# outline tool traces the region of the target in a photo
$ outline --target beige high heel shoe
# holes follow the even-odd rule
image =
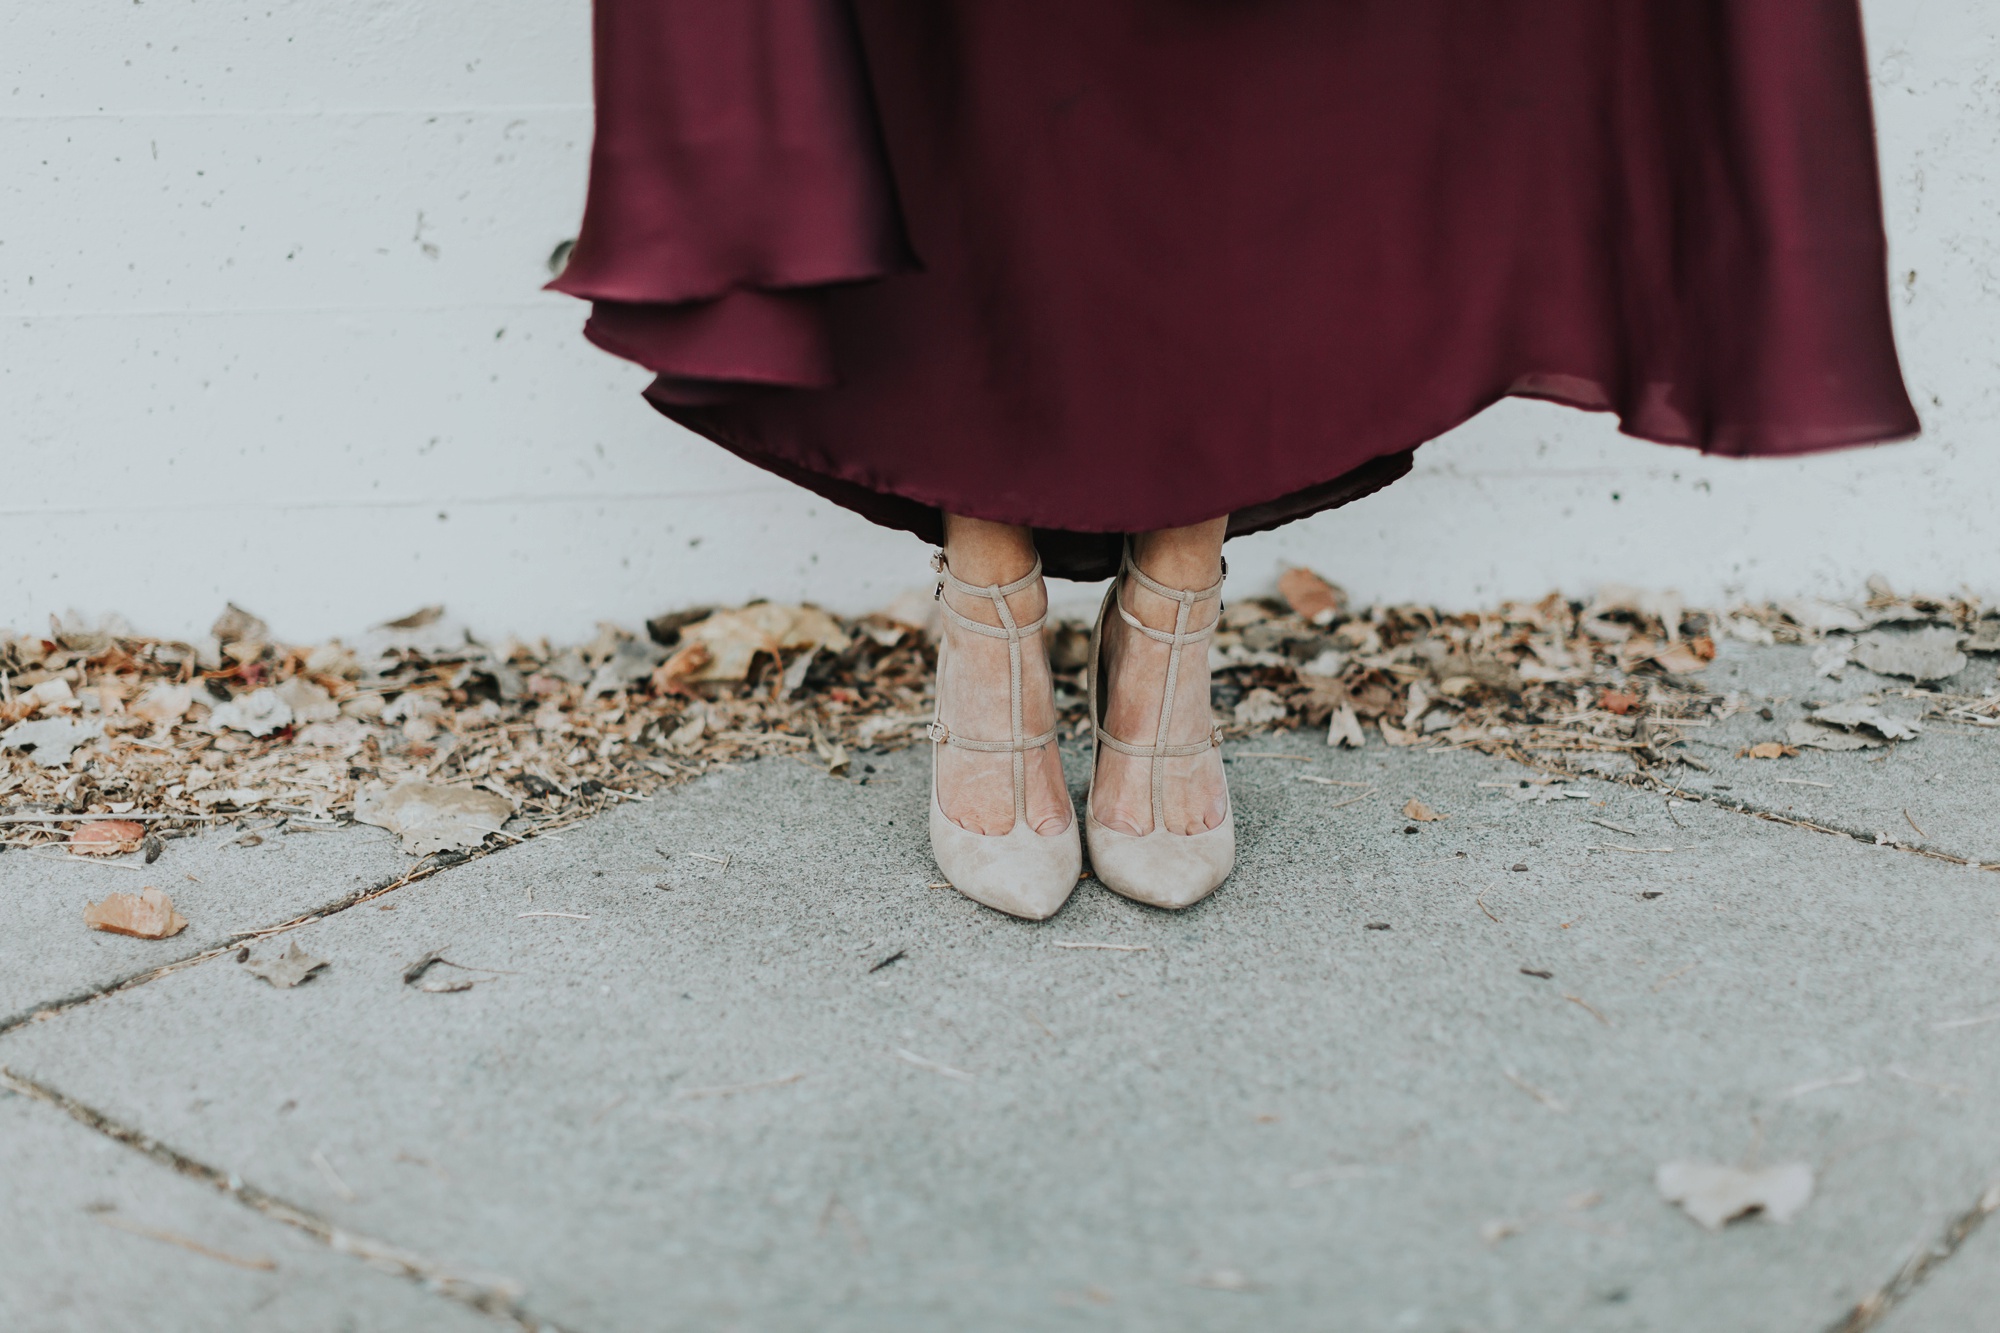
[[[1185,908],[1214,892],[1234,868],[1233,804],[1227,806],[1222,823],[1198,834],[1177,835],[1166,830],[1162,759],[1199,754],[1219,744],[1220,731],[1211,718],[1209,735],[1198,743],[1164,744],[1172,721],[1183,648],[1194,647],[1203,652],[1221,615],[1220,594],[1224,578],[1201,590],[1170,589],[1147,575],[1133,560],[1128,543],[1119,574],[1108,591],[1092,634],[1088,670],[1089,709],[1094,735],[1092,796],[1097,747],[1106,747],[1125,755],[1148,759],[1151,779],[1150,828],[1139,837],[1109,828],[1097,821],[1091,801],[1086,804],[1086,832],[1094,876],[1113,892],[1167,910]],[[1101,724],[1101,648],[1106,624],[1113,607],[1132,630],[1170,646],[1165,689],[1152,743],[1140,745],[1111,736]],[[1125,607],[1119,593],[1129,576],[1149,591],[1178,603],[1174,630],[1170,633],[1145,625]],[[1217,599],[1216,615],[1201,630],[1188,629],[1195,604],[1212,598]]]
[[[934,857],[946,878],[958,891],[984,905],[1018,917],[1039,921],[1053,915],[1069,898],[1081,874],[1081,842],[1073,810],[1061,833],[1039,835],[1027,820],[1026,756],[1055,739],[1056,726],[1036,736],[1024,736],[1023,643],[1040,633],[1047,613],[1026,625],[1018,624],[1005,598],[1034,586],[1043,574],[1039,558],[1027,576],[1008,584],[982,587],[959,580],[951,572],[941,551],[932,558],[938,575],[937,598],[945,614],[959,627],[981,636],[1006,640],[1009,649],[1011,737],[1006,740],[972,739],[955,734],[941,717],[947,656],[941,642],[937,668],[938,711],[927,733],[934,744],[929,824]],[[1010,753],[1013,757],[1014,820],[1006,835],[984,835],[963,828],[944,815],[937,793],[937,748],[940,744],[983,753]],[[1002,625],[991,626],[959,614],[943,596],[948,586],[953,592],[989,598]]]

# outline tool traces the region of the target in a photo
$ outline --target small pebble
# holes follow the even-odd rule
[[[1529,866],[1525,862],[1514,864],[1510,869],[1515,872],[1525,872],[1529,870]]]

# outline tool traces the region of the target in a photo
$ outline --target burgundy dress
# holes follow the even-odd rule
[[[556,289],[594,301],[587,336],[658,374],[647,396],[660,411],[745,458],[876,520],[937,540],[941,510],[1034,526],[1051,574],[1109,574],[1119,534],[1231,515],[1231,534],[1262,529],[1365,494],[1406,473],[1413,449],[1509,394],[1615,412],[1628,434],[1728,455],[1785,455],[1906,437],[1918,430],[1892,345],[1870,104],[1857,0],[596,0],[597,132],[584,226]]]

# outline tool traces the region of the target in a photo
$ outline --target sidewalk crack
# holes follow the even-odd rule
[[[270,938],[327,918],[449,869],[509,849],[504,846],[419,866],[403,875],[363,888],[274,925],[230,933],[221,942],[202,950],[67,996],[37,1004],[13,1015],[0,1017],[0,1037],[31,1023],[46,1021],[68,1011],[139,986],[230,952],[249,942]]]
[[[360,1259],[377,1269],[411,1280],[438,1294],[527,1333],[565,1333],[561,1326],[532,1314],[522,1303],[523,1285],[506,1277],[461,1271],[417,1253],[338,1226],[315,1213],[238,1179],[234,1174],[194,1158],[55,1089],[0,1065],[0,1087],[53,1107],[89,1129],[183,1175],[211,1187],[256,1212],[307,1235],[336,1252]]]
[[[1693,791],[1645,771],[1611,774],[1534,760],[1518,752],[1503,752],[1506,758],[1533,771],[1554,774],[1573,779],[1594,779],[1674,797],[1690,804],[1704,804],[1752,818],[1860,842],[1958,866],[2000,872],[2000,864],[1982,862],[1932,848],[1896,841],[1878,841],[1878,834],[1823,821],[1805,819],[1771,810],[1740,799],[1726,799],[1711,793]]]
[[[1890,1311],[1907,1299],[1945,1263],[1955,1255],[1993,1212],[2000,1209],[2000,1180],[1988,1185],[1974,1205],[1952,1218],[1934,1241],[1914,1254],[1888,1282],[1862,1298],[1842,1317],[1827,1328],[1826,1333],[1863,1333],[1877,1326]]]

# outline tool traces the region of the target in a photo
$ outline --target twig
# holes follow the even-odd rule
[[[1846,1074],[1802,1083],[1779,1094],[1774,1100],[1781,1102],[1795,1099],[1820,1091],[1837,1087],[1857,1085],[1865,1081],[1868,1075],[1865,1069],[1857,1068]]]
[[[585,920],[591,919],[589,915],[552,911],[534,911],[517,914],[517,919],[522,919],[540,917],[550,917]]]
[[[892,954],[880,960],[868,969],[869,974],[879,971],[907,956],[907,950],[900,949]]]
[[[1652,848],[1632,847],[1610,844],[1587,846],[1586,851],[1610,851],[1634,854],[1670,854],[1674,852],[1675,848]]]
[[[687,1089],[678,1094],[679,1099],[689,1100],[724,1097],[785,1086],[799,1081],[806,1077],[805,1072],[796,1072],[790,1075],[768,1080],[739,1084]]]
[[[1502,1074],[1518,1088],[1529,1095],[1539,1103],[1558,1114],[1568,1114],[1568,1108],[1562,1101],[1546,1091],[1529,1082],[1510,1067],[1503,1065]]]
[[[1975,1017],[1949,1020],[1932,1023],[1931,1028],[1935,1031],[1944,1031],[1982,1025],[2000,1020],[2000,1013]]]
[[[1785,785],[1800,785],[1821,788],[1832,789],[1835,784],[1810,780],[1790,778],[1775,778],[1774,782]]]
[[[975,1076],[966,1072],[922,1057],[902,1048],[892,1048],[896,1057],[910,1064],[945,1076],[956,1080],[968,1082],[974,1081]]]
[[[1376,794],[1376,790],[1372,788],[1355,796],[1334,804],[1327,809],[1330,811],[1342,809],[1370,798]]]
[[[94,813],[90,814],[29,814],[0,816],[0,825],[27,824],[47,824],[77,822],[121,821],[144,822],[168,820],[194,820],[216,818],[212,816],[166,813],[131,813],[123,814]]]
[[[1137,946],[1106,943],[1055,941],[1053,947],[1068,949],[1138,952],[1138,951],[1150,951],[1152,946],[1146,945]]]
[[[198,1254],[239,1267],[259,1271],[275,1271],[279,1265],[269,1257],[245,1257],[212,1248],[186,1236],[171,1231],[146,1227],[115,1217],[99,1214],[95,1219],[102,1224],[132,1234],[174,1245]]]
[[[1657,993],[1673,981],[1684,975],[1699,965],[1698,960],[1660,979],[1651,989],[1652,993]]]
[[[1492,913],[1483,902],[1483,895],[1476,895],[1475,901],[1485,915],[1496,924],[1500,924],[1500,919]]]
[[[1585,821],[1608,830],[1635,837],[1641,836],[1638,831],[1595,817],[1587,817]]]
[[[1347,787],[1352,788],[1367,787],[1372,790],[1372,784],[1365,782],[1338,780],[1312,774],[1298,774],[1296,780],[1322,785]]]
[[[124,864],[114,861],[94,859],[66,854],[53,856],[30,850],[27,854],[35,859],[39,859],[95,866],[101,868],[116,869],[143,873],[145,866]]]
[[[321,1150],[315,1149],[310,1155],[310,1159],[321,1172],[329,1185],[339,1197],[348,1202],[355,1201],[358,1197],[334,1168]]]
[[[1917,833],[1919,837],[1928,838],[1927,833],[1914,821],[1906,807],[1902,812],[1903,816],[1912,829]]]
[[[1563,997],[1566,1001],[1576,1004],[1594,1017],[1602,1024],[1608,1027],[1612,1025],[1609,1019],[1598,1010],[1575,994],[1564,993]]]
[[[1963,1086],[1931,1082],[1917,1077],[1906,1072],[1896,1065],[1886,1067],[1886,1072],[1897,1078],[1914,1085],[1928,1088],[1947,1095],[1962,1095],[1970,1090]]]

